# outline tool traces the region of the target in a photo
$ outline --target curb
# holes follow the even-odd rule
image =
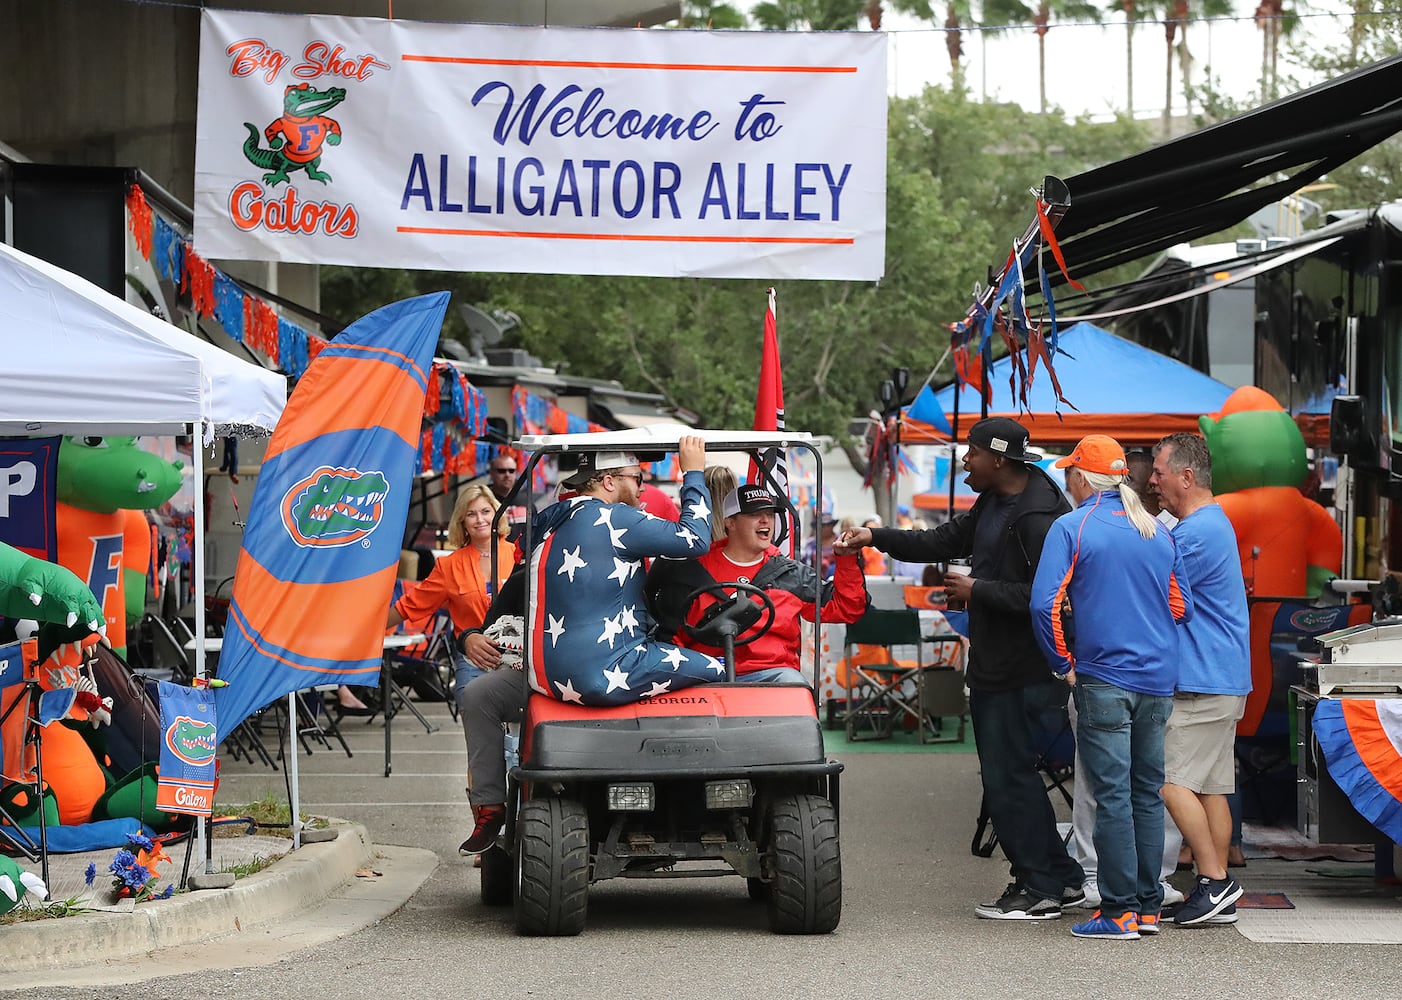
[[[184,893],[169,900],[144,903],[128,914],[92,912],[60,919],[40,920],[0,928],[0,949],[7,974],[56,970],[104,962],[204,940],[240,930],[246,931],[308,909],[340,888],[372,855],[374,849],[362,824],[338,826],[335,841],[306,845],[278,860],[272,867],[236,882],[232,888]]]

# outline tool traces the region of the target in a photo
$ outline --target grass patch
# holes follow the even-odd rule
[[[227,866],[220,871],[234,874],[236,879],[250,876],[269,867],[284,856],[283,854],[275,854],[267,856],[256,855],[250,860],[237,864]]]
[[[62,918],[76,915],[84,911],[77,898],[73,897],[65,900],[42,903],[34,903],[30,897],[26,897],[16,908],[0,916],[0,926],[29,922],[46,919]]]
[[[260,827],[290,829],[291,821],[290,805],[275,791],[265,791],[261,798],[245,804],[230,804],[216,801],[213,808],[215,816],[230,816],[249,817]],[[304,809],[299,815],[306,829],[325,829],[331,825],[324,817],[311,817]],[[213,834],[214,838],[243,836],[246,828],[235,825],[216,827]]]

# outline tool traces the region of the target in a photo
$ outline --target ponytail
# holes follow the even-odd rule
[[[1111,489],[1117,489],[1127,516],[1142,538],[1149,539],[1155,536],[1160,523],[1144,508],[1140,498],[1128,484],[1123,475],[1110,475],[1079,470],[1090,489],[1098,492]]]

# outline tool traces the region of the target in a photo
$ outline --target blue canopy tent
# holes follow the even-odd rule
[[[1021,412],[1008,384],[1013,365],[1007,356],[991,365],[989,415],[1010,416],[1028,428],[1034,448],[1069,448],[1089,433],[1109,434],[1127,446],[1152,444],[1170,432],[1197,432],[1199,416],[1219,411],[1232,388],[1182,363],[1121,338],[1085,321],[1061,330],[1055,368],[1064,396],[1076,409],[1061,406],[1059,416],[1049,375],[1040,365],[1029,390],[1026,412]],[[901,444],[949,442],[948,422],[954,411],[954,384],[934,392],[927,386],[903,414],[900,435]],[[959,438],[963,437],[969,425],[981,415],[980,392],[966,384],[959,397]]]

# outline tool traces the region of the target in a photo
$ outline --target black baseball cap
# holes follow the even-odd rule
[[[1029,432],[1018,421],[1006,417],[988,417],[975,422],[970,428],[967,443],[1020,463],[1037,463],[1044,455],[1029,448]]]
[[[731,491],[723,501],[722,514],[726,518],[740,514],[751,514],[765,512],[776,512],[782,509],[777,498],[762,486],[751,484],[742,485]]]

